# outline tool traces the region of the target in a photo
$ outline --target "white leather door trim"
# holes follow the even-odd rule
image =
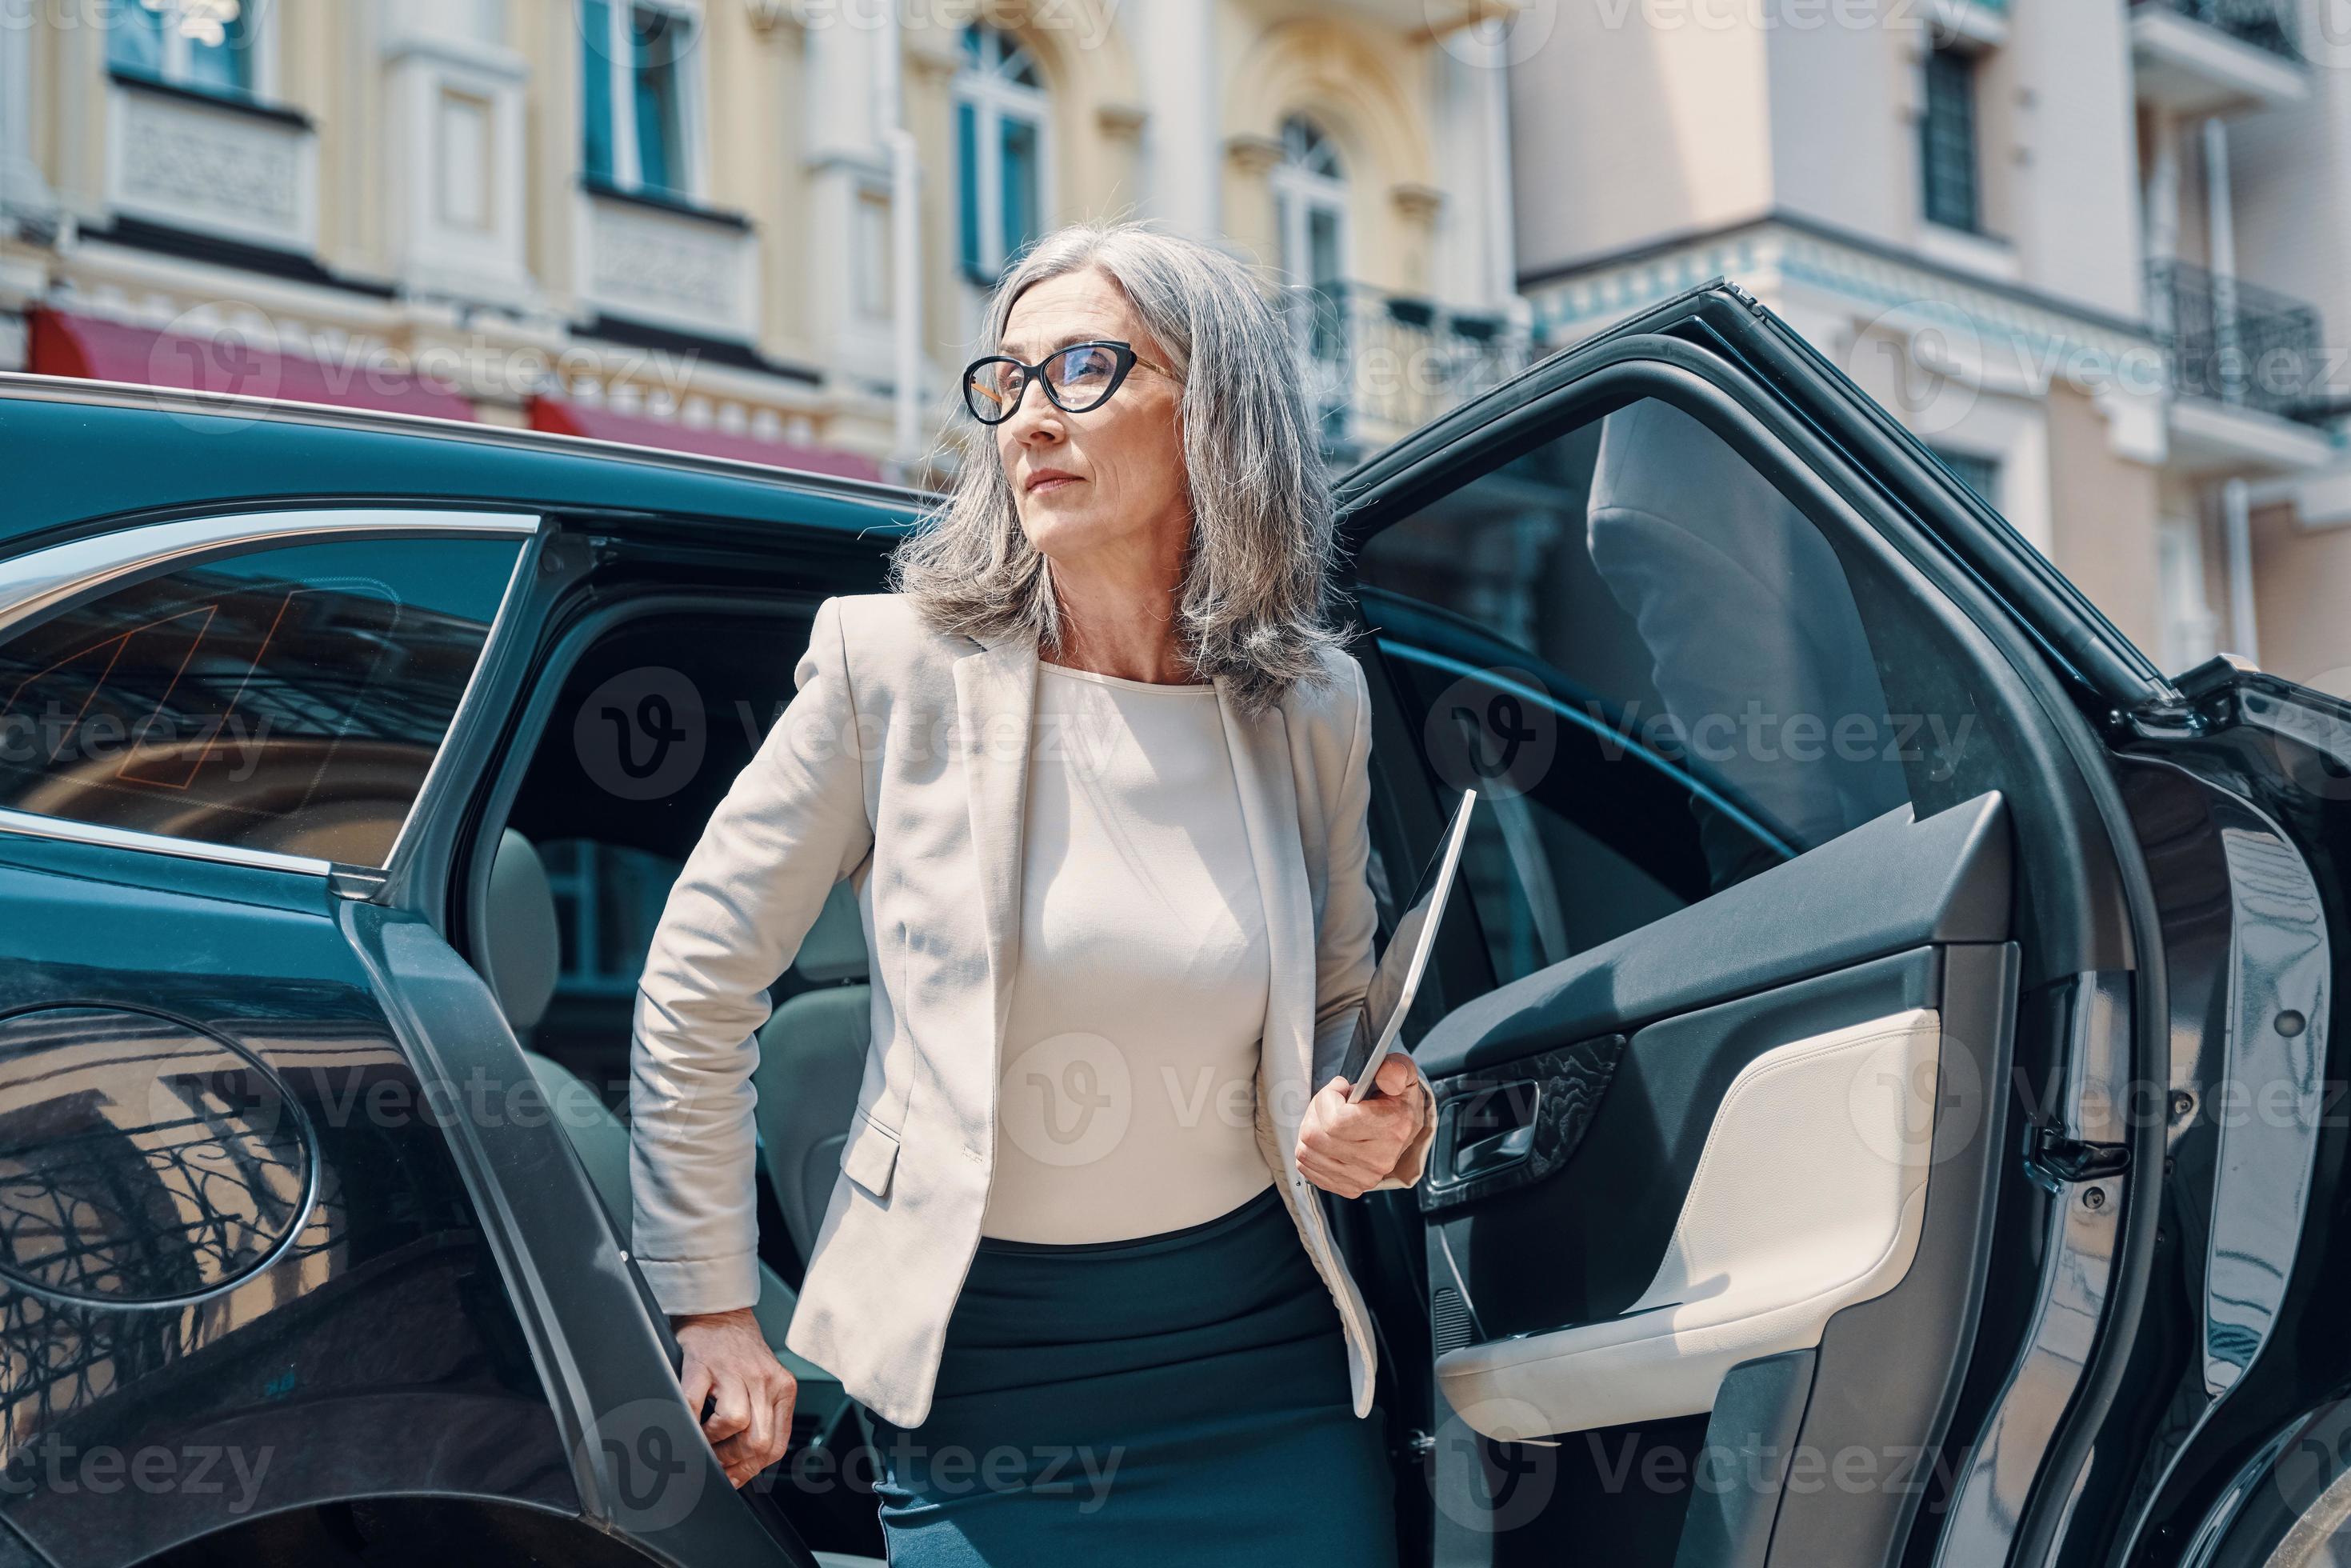
[[[1498,1438],[1528,1438],[1709,1411],[1724,1375],[1740,1361],[1816,1345],[1828,1319],[1842,1308],[1886,1293],[1903,1279],[1915,1255],[1926,1203],[1940,1040],[1938,1012],[1917,1008],[1772,1048],[1739,1072],[1719,1107],[1673,1235],[1649,1289],[1620,1317],[1463,1347],[1439,1357],[1435,1370],[1447,1401],[1471,1428]]]

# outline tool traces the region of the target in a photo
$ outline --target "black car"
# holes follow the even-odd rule
[[[1389,902],[1468,784],[1485,799],[1408,1040],[1439,1089],[1437,1144],[1417,1188],[1329,1202],[1376,1315],[1405,1562],[1656,1565],[2323,1562],[2351,1502],[2351,1266],[2334,1250],[2347,1138],[2331,1044],[2351,840],[2351,706],[2222,659],[2168,680],[2038,553],[1800,339],[1732,286],[1712,284],[1536,366],[1345,476],[1346,607],[1374,692],[1374,884]],[[631,993],[667,883],[785,702],[815,604],[881,585],[888,550],[925,505],[914,492],[489,428],[19,376],[0,382],[0,1563],[805,1563],[879,1556],[860,1410],[805,1363],[791,1456],[741,1492],[728,1489],[677,1394],[674,1344],[629,1257],[625,1088]],[[763,1318],[778,1344],[866,1051],[863,945],[833,910],[778,982],[759,1046]],[[1869,1071],[1789,1071],[1860,1040]]]

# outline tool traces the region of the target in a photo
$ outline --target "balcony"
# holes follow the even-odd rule
[[[2141,99],[2178,115],[2199,115],[2297,102],[2309,93],[2306,71],[2297,41],[2293,0],[2130,0],[2130,29],[2137,94]]]
[[[1305,371],[1308,392],[1320,417],[1325,450],[1335,461],[1351,462],[1389,444],[1405,434],[1515,375],[1530,362],[1527,333],[1498,314],[1452,310],[1424,298],[1388,294],[1356,282],[1285,287],[1279,299]]]
[[[2155,263],[2149,269],[2150,312],[2155,337],[2166,354],[2175,398],[2172,416],[2174,457],[2189,467],[2296,468],[2327,449],[2325,437],[2303,421],[2324,418],[2329,408],[2323,321],[2315,307],[2186,262]]]
[[[622,191],[599,183],[583,183],[580,212],[581,298],[605,314],[701,337],[747,343],[756,340],[761,319],[758,238],[744,216],[657,194]]]
[[[117,71],[108,84],[107,203],[118,217],[306,256],[316,248],[318,223],[319,139],[309,120],[300,113],[242,98],[202,92]]]

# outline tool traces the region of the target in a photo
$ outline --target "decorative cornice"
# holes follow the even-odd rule
[[[1445,195],[1442,191],[1429,185],[1408,182],[1399,183],[1391,188],[1390,198],[1400,214],[1409,222],[1426,225],[1433,224],[1443,205]]]
[[[1492,19],[1507,23],[1524,9],[1524,0],[1458,0],[1458,7],[1443,16],[1431,15],[1427,21],[1410,35],[1416,41],[1425,42],[1439,40],[1461,29]],[[1433,13],[1435,5],[1426,7]]]
[[[941,35],[942,29],[912,29],[903,34],[904,61],[908,72],[927,81],[934,82],[952,78],[960,67],[961,57],[956,47],[952,42],[934,42]]]
[[[744,0],[745,10],[754,28],[761,33],[771,33],[787,26],[795,32],[805,32],[807,23],[799,0]]]
[[[1519,277],[1520,291],[1537,305],[1538,318],[1562,323],[1622,313],[1667,298],[1719,273],[1737,278],[1762,265],[1775,266],[1792,243],[1799,249],[1796,270],[1815,285],[1841,276],[1847,289],[1883,303],[1925,296],[1970,298],[1978,314],[1990,319],[2065,326],[2061,335],[2071,341],[2087,335],[2137,345],[2153,340],[2148,325],[2005,280],[1974,277],[1916,252],[1795,214],[1776,212],[1715,229],[1677,235]]]
[[[1141,105],[1120,102],[1100,104],[1096,111],[1097,127],[1104,136],[1129,141],[1139,140],[1148,121],[1149,110]]]
[[[1241,132],[1228,138],[1225,148],[1227,159],[1238,172],[1257,176],[1268,174],[1280,164],[1284,155],[1283,144],[1278,139],[1251,132]]]

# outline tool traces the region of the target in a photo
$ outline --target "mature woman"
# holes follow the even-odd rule
[[[895,592],[825,601],[789,708],[717,809],[669,897],[640,987],[632,1061],[634,1246],[684,1348],[684,1392],[737,1485],[781,1455],[795,1389],[757,1328],[750,1069],[769,996],[836,881],[852,883],[872,965],[872,1040],[856,1113],[787,1340],[874,1414],[893,1563],[1381,1563],[1394,1548],[1368,1312],[1333,1245],[1319,1197],[1416,1182],[1430,1136],[1428,1085],[1405,1057],[1384,1064],[1376,1094],[1351,1105],[1338,1072],[1372,969],[1375,911],[1366,875],[1369,711],[1364,676],[1326,617],[1332,514],[1290,342],[1247,270],[1217,251],[1135,225],[1073,226],[1040,241],[998,287],[963,395],[986,434],[941,511],[897,553]]]

